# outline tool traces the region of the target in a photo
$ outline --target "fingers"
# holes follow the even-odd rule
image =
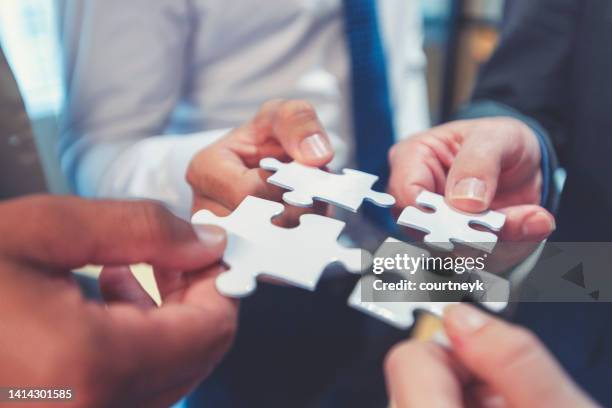
[[[270,173],[259,168],[259,161],[265,157],[274,157],[284,161],[292,159],[308,165],[320,167],[332,161],[333,153],[330,141],[312,105],[305,101],[280,99],[265,103],[252,121],[234,130],[217,143],[201,151],[192,159],[187,172],[187,179],[194,192],[194,207],[200,207],[213,202],[219,204],[206,208],[228,209],[233,210],[248,195],[280,202],[283,193],[282,189],[267,182]]]
[[[105,267],[103,268],[98,280],[103,297],[106,302],[126,302],[145,309],[157,306],[154,301],[142,287],[136,279],[128,266],[117,266],[115,267]]]
[[[389,396],[394,408],[429,407],[463,407],[462,385],[453,368],[454,363],[450,354],[440,346],[431,342],[424,342],[408,341],[395,346],[388,354],[385,363],[385,374]]]
[[[484,129],[479,133],[474,133],[467,139],[453,162],[448,175],[445,194],[452,205],[461,210],[472,212],[480,212],[486,210],[490,205],[496,192],[503,156],[507,154],[504,145],[500,145],[498,139],[493,139]]]
[[[468,129],[472,127],[470,121],[456,121],[447,124],[435,127],[427,131],[404,140],[394,146],[389,153],[389,160],[391,167],[391,173],[389,185],[390,193],[395,196],[398,202],[398,206],[403,207],[413,205],[418,194],[423,190],[435,192],[443,195],[446,181],[446,174],[461,146],[464,136]]]
[[[191,282],[190,286],[184,292],[166,295],[175,298],[160,308],[146,311],[118,304],[111,305],[108,310],[110,318],[108,322],[116,340],[123,345],[117,349],[124,351],[132,364],[129,369],[147,376],[146,387],[155,388],[156,384],[166,390],[202,378],[210,373],[231,345],[236,330],[238,307],[237,301],[222,296],[215,290],[214,281],[221,269],[213,267],[202,273],[198,279]]]
[[[282,189],[267,182],[270,173],[258,167],[260,159],[252,160],[255,168],[248,167],[245,162],[245,156],[240,156],[234,148],[226,148],[221,146],[202,151],[191,162],[187,177],[194,192],[194,207],[201,207],[206,204],[218,203],[212,207],[205,207],[214,211],[218,209],[221,215],[223,208],[234,210],[246,196],[250,195],[270,200],[279,201],[283,193]],[[214,162],[214,167],[210,165]]]
[[[38,265],[43,265],[50,269],[71,269],[90,263],[103,265],[118,266],[143,262],[168,269],[193,270],[213,264],[219,260],[225,247],[225,233],[217,228],[206,228],[197,236],[190,224],[174,216],[164,207],[157,203],[144,201],[121,202],[117,201],[91,201],[74,198],[42,197],[14,200],[2,208],[18,221],[18,226],[0,225],[0,233],[11,234],[11,239],[3,241],[0,249],[14,259]]]
[[[459,304],[447,308],[444,318],[444,326],[447,334],[451,341],[453,352],[457,359],[480,380],[500,394],[511,406],[558,407],[589,406],[589,402],[564,373],[561,368],[533,334],[525,330],[493,318],[468,305]]]
[[[446,182],[445,195],[451,204],[459,209],[470,212],[480,212],[489,208],[495,196],[502,171],[508,172],[515,166],[517,173],[526,172],[525,176],[534,177],[534,169],[530,166],[518,166],[527,156],[531,159],[526,161],[531,164],[535,161],[539,162],[539,147],[534,135],[530,138],[525,136],[527,132],[532,133],[526,126],[518,121],[506,119],[491,119],[477,122],[467,131],[462,147],[458,152],[450,168]],[[514,176],[517,180],[523,178]]]
[[[276,139],[282,146],[287,154],[295,160],[304,164],[317,167],[324,166],[332,160],[333,152],[329,138],[318,118],[314,107],[306,101],[300,100],[273,100],[263,105],[253,121],[258,143],[270,138]]]
[[[536,205],[520,205],[498,210],[506,215],[506,220],[500,235],[501,241],[508,242],[539,242],[547,238],[556,228],[554,216],[544,208]]]
[[[406,207],[415,203],[417,197],[422,190],[437,192],[441,191],[445,178],[445,171],[438,159],[435,151],[428,146],[422,143],[421,140],[415,139],[415,140],[403,142],[395,146],[391,151],[389,156],[391,167],[391,172],[389,182],[389,193],[396,198],[396,206],[400,208]]]

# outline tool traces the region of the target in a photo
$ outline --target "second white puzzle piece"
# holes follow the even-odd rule
[[[195,226],[202,224],[215,225],[225,229],[228,235],[228,243],[224,256],[224,261],[230,268],[217,277],[216,286],[221,294],[232,297],[243,297],[252,293],[256,288],[256,278],[260,275],[265,275],[291,285],[314,291],[320,277],[327,266],[336,261],[341,262],[349,272],[362,273],[362,259],[369,259],[368,254],[360,249],[345,247],[336,242],[345,224],[332,218],[311,214],[305,214],[300,217],[300,226],[293,228],[284,228],[273,225],[270,220],[284,211],[284,205],[248,195],[228,217],[219,217],[206,210],[202,210],[193,215],[192,222]]]
[[[378,180],[377,176],[351,169],[344,169],[342,174],[330,173],[314,167],[306,166],[296,162],[285,163],[273,158],[265,158],[260,161],[260,167],[267,170],[276,172],[266,180],[272,184],[291,190],[283,194],[283,200],[289,204],[301,207],[309,207],[313,205],[313,199],[324,201],[354,212],[358,210],[364,200],[370,201],[381,207],[392,207],[395,203],[395,199],[389,194],[375,191],[370,188]]]

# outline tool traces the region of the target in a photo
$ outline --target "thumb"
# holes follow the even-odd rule
[[[444,326],[447,334],[451,341],[453,352],[460,362],[481,381],[503,397],[507,401],[509,406],[558,407],[593,406],[595,405],[574,385],[551,355],[533,334],[525,329],[506,323],[465,304],[460,304],[447,307],[444,317]]]
[[[303,164],[318,167],[324,166],[333,159],[333,150],[328,136],[319,120],[314,107],[309,102],[302,100],[272,100],[263,105],[253,121],[260,143],[269,138],[276,139],[291,158]]]
[[[495,195],[502,166],[508,152],[505,142],[499,142],[505,138],[492,136],[495,130],[488,127],[475,127],[468,136],[451,165],[446,183],[445,195],[450,204],[461,210],[471,212],[481,212],[489,208]]]

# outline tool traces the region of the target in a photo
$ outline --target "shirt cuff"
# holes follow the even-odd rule
[[[151,199],[160,201],[179,217],[189,220],[192,203],[192,191],[185,178],[187,169],[192,158],[201,150],[217,140],[232,129],[219,129],[187,135],[152,136],[136,142],[127,147],[108,164],[96,185],[95,196],[102,197],[144,199]],[[89,157],[96,157],[97,148],[107,148],[103,144],[87,152]]]

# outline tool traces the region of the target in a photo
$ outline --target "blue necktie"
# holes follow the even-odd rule
[[[377,21],[376,0],[344,0],[345,27],[348,40],[352,70],[352,99],[353,129],[356,141],[356,158],[359,169],[380,177],[374,188],[382,191],[386,186],[389,176],[387,154],[394,142],[392,116],[387,79],[385,59]],[[371,206],[367,206],[364,210],[366,216],[376,222],[388,227],[391,220],[389,210]]]

